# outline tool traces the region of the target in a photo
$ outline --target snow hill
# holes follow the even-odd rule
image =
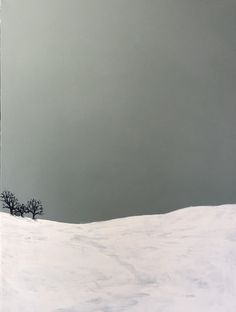
[[[161,215],[139,216],[85,224],[68,224],[42,220],[23,219],[0,212],[1,244],[1,312],[116,312],[121,311],[134,312],[236,312],[236,205],[219,206],[192,207]]]

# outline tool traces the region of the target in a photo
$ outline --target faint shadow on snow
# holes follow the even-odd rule
[[[236,312],[236,205],[226,205],[216,207],[197,207],[187,208],[163,215],[141,216],[80,225],[66,224],[43,220],[36,222],[14,218],[5,214],[0,214],[0,227],[2,239],[0,246],[2,250],[2,270],[0,278],[3,290],[2,311],[7,312],[123,312],[180,312]]]

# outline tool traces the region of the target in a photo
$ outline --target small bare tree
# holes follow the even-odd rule
[[[24,217],[24,214],[29,212],[27,206],[26,208],[25,204],[20,204],[15,208],[14,213],[14,215]]]
[[[32,219],[36,219],[36,216],[39,215],[43,215],[43,208],[42,204],[40,200],[37,200],[33,198],[34,199],[29,200],[27,203],[26,210],[27,208],[27,213],[31,213],[32,215]]]
[[[0,199],[3,203],[3,208],[8,209],[9,209],[11,215],[14,215],[14,213],[18,206],[20,205],[19,202],[14,193],[4,190],[0,195]]]

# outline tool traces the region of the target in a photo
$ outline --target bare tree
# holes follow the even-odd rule
[[[24,214],[29,212],[28,209],[25,205],[26,204],[20,204],[15,208],[14,212],[14,216],[15,215],[19,216],[24,217]]]
[[[14,213],[18,206],[20,205],[18,200],[15,195],[15,194],[9,191],[5,190],[0,195],[0,199],[3,203],[3,208],[8,209],[9,209],[11,215],[14,215]]]
[[[43,208],[42,204],[40,200],[37,200],[33,198],[34,199],[29,200],[27,203],[26,210],[27,208],[28,213],[31,213],[32,215],[32,219],[36,219],[36,216],[39,215],[43,215]]]

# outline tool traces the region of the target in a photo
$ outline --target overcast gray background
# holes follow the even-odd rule
[[[33,196],[42,200],[46,208],[45,218],[73,222],[81,222],[140,214],[161,213],[187,206],[229,203],[236,203],[236,34],[236,0],[230,0],[39,0],[3,0],[2,52],[2,188],[13,190],[23,202]]]

